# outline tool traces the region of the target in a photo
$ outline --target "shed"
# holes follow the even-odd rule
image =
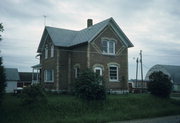
[[[17,89],[17,83],[18,83],[20,79],[19,75],[18,70],[17,68],[5,68],[6,82],[6,89],[5,89],[7,93],[11,93],[15,90],[13,89]]]

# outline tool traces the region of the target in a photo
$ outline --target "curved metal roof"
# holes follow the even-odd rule
[[[162,65],[156,64],[158,65],[155,65],[149,69],[149,70],[146,75],[146,78],[144,79],[149,80],[149,78],[150,74],[156,71],[161,71],[166,74],[170,77],[171,77],[172,81],[177,84],[180,84],[180,66],[170,65]]]

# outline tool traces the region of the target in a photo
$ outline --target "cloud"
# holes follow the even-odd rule
[[[135,47],[129,49],[129,72],[130,78],[135,78],[135,61],[132,57],[139,57],[139,50],[143,50],[144,63],[148,68],[156,64],[173,64],[180,65],[180,63],[178,58],[180,50],[180,36],[179,38],[180,32],[180,1],[178,0],[110,0],[101,0],[97,1],[87,0],[39,0],[6,0],[0,3],[0,9],[1,17],[5,30],[2,35],[4,39],[0,44],[1,49],[4,57],[4,61],[6,66],[17,67],[22,70],[30,71],[31,70],[30,66],[34,65],[38,61],[33,57],[36,55],[36,51],[43,32],[44,26],[44,20],[43,15],[47,15],[46,21],[46,25],[51,26],[70,29],[77,30],[82,29],[86,27],[86,20],[91,17],[95,23],[99,22],[110,17],[113,17],[117,23],[125,33],[130,40],[131,40]],[[144,68],[144,75],[148,69]]]

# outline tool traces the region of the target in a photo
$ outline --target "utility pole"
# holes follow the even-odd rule
[[[143,72],[142,59],[142,50],[140,50],[140,58],[141,70],[141,74],[142,84],[141,82],[142,91],[143,93]]]
[[[138,63],[139,61],[137,57],[136,62],[136,82],[135,87],[137,90],[137,85],[138,73]]]

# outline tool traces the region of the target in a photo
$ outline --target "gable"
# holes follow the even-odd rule
[[[126,44],[124,44],[124,43],[119,37],[110,25],[108,26],[100,33],[99,32],[99,36],[98,34],[91,43],[94,49],[97,52],[101,54],[103,53],[103,44],[102,44],[104,40],[110,40],[115,42],[115,54],[118,55],[119,55],[121,51],[125,48],[126,48]]]

